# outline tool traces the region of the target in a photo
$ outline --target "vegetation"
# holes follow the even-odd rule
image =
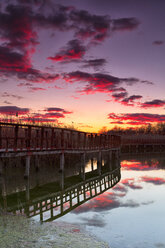
[[[161,135],[165,135],[165,123],[159,123],[155,124],[151,124],[145,125],[138,127],[132,127],[124,128],[115,126],[115,127],[109,130],[108,131],[106,127],[104,127],[98,132],[101,133],[118,134],[123,135],[127,134],[131,135],[138,134],[150,134],[154,135],[157,134]]]

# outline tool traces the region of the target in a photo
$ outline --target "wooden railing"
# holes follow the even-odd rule
[[[40,198],[36,197],[36,199],[31,200],[27,202],[22,202],[16,206],[7,207],[6,211],[15,213],[16,214],[25,214],[29,217],[40,216],[40,222],[47,221],[51,221],[56,219],[66,214],[84,203],[89,200],[99,195],[116,185],[120,180],[121,176],[120,171],[120,166],[114,170],[105,173],[100,176],[94,177],[85,181],[75,185],[63,191],[58,192],[49,194],[47,196]]]
[[[161,145],[165,144],[165,135],[147,135],[143,134],[145,135],[122,135],[121,138],[121,143],[122,147],[124,145],[143,145],[147,144],[145,145],[152,144],[154,145],[159,144],[163,144]]]
[[[84,149],[82,150],[91,149],[97,149],[116,148],[120,146],[120,136],[116,135],[112,135],[92,133],[85,132],[68,129],[52,127],[31,125],[22,124],[6,123],[0,122],[0,151],[9,151],[34,150],[67,149]]]

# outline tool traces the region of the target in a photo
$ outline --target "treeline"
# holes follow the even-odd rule
[[[163,123],[151,124],[145,125],[138,127],[131,128],[133,127],[124,128],[115,126],[113,129],[108,130],[104,127],[98,132],[100,133],[104,133],[125,135],[126,134],[130,135],[141,134],[156,134],[165,135],[165,122]]]

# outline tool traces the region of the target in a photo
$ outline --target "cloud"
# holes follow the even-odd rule
[[[139,124],[153,123],[156,122],[158,123],[165,122],[165,115],[154,114],[146,113],[131,113],[119,114],[112,113],[108,114],[108,119],[112,120],[116,122],[121,121],[127,124],[127,120],[128,122],[132,122],[133,121],[134,125],[136,122],[137,126]]]
[[[134,182],[134,178],[126,178],[128,179],[124,179],[120,182],[130,188],[135,190],[138,189],[142,189],[143,187],[139,185],[136,185]]]
[[[165,100],[155,99],[151,101],[147,101],[143,103],[140,105],[142,109],[143,108],[152,108],[155,107],[153,108],[157,107],[161,107],[165,106]]]
[[[121,167],[125,170],[130,170],[141,171],[156,170],[158,167],[158,162],[153,162],[154,160],[150,163],[146,161],[145,162],[137,161],[131,161],[133,160],[129,161],[125,160],[121,162]],[[126,180],[125,183],[127,183]]]
[[[164,41],[162,40],[155,40],[155,42],[154,40],[152,44],[155,45],[160,46],[158,45],[163,45],[164,43]]]
[[[5,115],[14,115],[18,114],[21,115],[25,115],[29,113],[30,111],[30,109],[28,108],[22,108],[15,106],[0,106],[0,114]]]
[[[1,94],[1,97],[7,98],[5,97],[14,98],[15,98],[19,100],[23,99],[24,97],[14,94],[10,94],[10,93],[5,92]]]
[[[155,185],[160,185],[165,184],[165,180],[162,178],[157,177],[153,177],[143,176],[142,178],[141,176],[141,181],[148,182],[146,183],[151,183]]]
[[[39,87],[29,87],[29,89],[31,92],[42,91],[47,90],[45,88]]]
[[[78,60],[82,58],[84,55],[86,50],[84,46],[83,46],[79,40],[75,39],[76,40],[72,40],[67,43],[66,47],[65,47],[58,53],[54,56],[53,57],[49,57],[47,58],[56,62],[70,62],[74,60]]]
[[[130,96],[125,98],[120,102],[124,105],[129,106],[134,106],[136,104],[138,104],[133,101],[139,100],[143,97],[140,95],[132,95]]]
[[[105,222],[102,218],[99,218],[101,217],[95,214],[92,218],[84,218],[86,217],[80,219],[84,221],[83,225],[84,224],[88,226],[101,227],[105,227],[106,223]]]
[[[94,198],[82,205],[75,209],[75,210],[72,212],[76,214],[83,213],[91,211],[96,212],[100,212],[110,210],[115,208],[124,207],[128,207],[132,208],[140,206],[139,204],[131,200],[127,200],[126,202],[122,202],[119,200],[120,199],[120,195],[110,192],[107,191],[100,195]],[[119,196],[119,199],[117,198]]]
[[[46,108],[45,111],[52,112],[61,112],[65,114],[69,114],[73,113],[73,112],[65,110],[66,109],[55,107],[48,107],[50,108]]]
[[[105,59],[92,59],[90,60],[84,60],[83,63],[84,63],[83,67],[86,68],[92,67],[96,70],[100,69],[99,68],[104,66],[107,62]]]
[[[133,17],[131,18],[124,18],[114,19],[112,22],[112,27],[113,25],[112,30],[115,31],[127,31],[125,30],[130,31],[135,29],[139,26],[140,22],[138,20]]]
[[[91,74],[93,73],[88,73],[80,71],[77,71],[73,72],[64,74],[64,79],[65,81],[70,83],[79,82],[87,83],[85,87],[79,91],[80,93],[87,94],[93,94],[99,92],[109,93],[118,91],[123,90],[121,91],[126,91],[125,89],[120,87],[121,84],[125,84],[124,83],[133,85],[134,84],[142,82],[138,79],[134,78],[121,78],[110,75],[109,74],[97,73]]]

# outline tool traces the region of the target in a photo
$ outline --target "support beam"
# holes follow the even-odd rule
[[[102,155],[100,150],[98,154],[97,166],[97,170],[99,175],[101,175],[102,161]]]
[[[61,175],[60,184],[62,191],[64,188],[64,170],[65,162],[64,153],[63,151],[60,155],[60,169]]]
[[[81,156],[81,176],[84,181],[85,181],[85,171],[86,159],[86,155],[84,152]]]
[[[27,155],[26,158],[26,163],[25,167],[26,165],[25,170],[24,178],[27,179],[29,177],[30,173],[30,159],[31,159],[30,155]]]
[[[92,162],[94,162],[92,157],[91,160],[91,171],[95,170],[94,169],[94,163]]]

